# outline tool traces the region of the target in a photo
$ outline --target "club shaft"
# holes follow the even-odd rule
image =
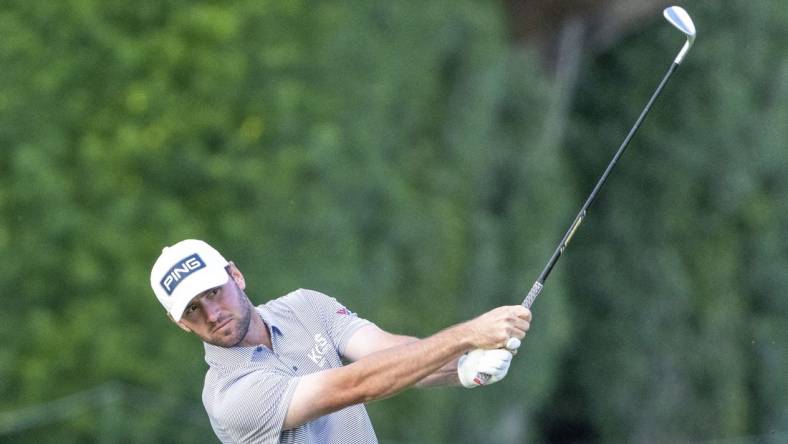
[[[588,209],[596,199],[600,190],[606,182],[610,173],[626,149],[629,143],[635,134],[671,76],[679,64],[674,62],[663,78],[633,126],[603,173],[572,223],[541,273],[521,305],[530,308],[536,298],[540,294],[546,280],[585,217]]]

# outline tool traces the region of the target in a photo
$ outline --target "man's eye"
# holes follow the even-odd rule
[[[198,307],[194,304],[190,304],[192,305],[187,306],[186,311],[187,314],[190,314],[194,312],[197,308]]]

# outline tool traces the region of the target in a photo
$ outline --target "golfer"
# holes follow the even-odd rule
[[[205,242],[197,240],[185,240],[164,249],[152,268],[150,279],[154,292],[169,316],[179,327],[200,337],[204,343],[207,370],[202,397],[211,425],[218,438],[225,443],[377,443],[376,437],[364,403],[386,398],[412,386],[461,385],[470,388],[500,381],[507,373],[512,356],[506,345],[514,352],[530,327],[531,313],[521,305],[500,307],[469,321],[450,327],[424,339],[392,334],[357,316],[334,299],[315,291],[302,289],[255,307],[245,293],[245,277],[238,268]]]

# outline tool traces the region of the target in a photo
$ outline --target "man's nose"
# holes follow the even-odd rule
[[[206,315],[207,321],[212,322],[216,322],[219,318],[220,313],[221,311],[219,305],[214,301],[213,301],[206,298],[202,301],[203,309]]]

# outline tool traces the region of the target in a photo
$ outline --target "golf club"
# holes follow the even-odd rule
[[[677,5],[665,9],[663,14],[669,22],[687,36],[687,41],[679,53],[648,102],[616,153],[585,202],[568,230],[565,234],[546,266],[535,282],[521,305],[529,309],[542,290],[545,282],[556,263],[571,240],[575,232],[585,217],[588,209],[595,200],[600,190],[607,180],[610,173],[627,147],[634,135],[641,125],[647,114],[667,83],[673,73],[682,61],[694,42],[696,35],[694,24],[686,11]]]
[[[664,18],[676,28],[686,35],[687,41],[677,56],[638,118],[583,205],[548,262],[546,266],[532,286],[522,303],[523,307],[530,308],[543,289],[544,284],[556,263],[562,254],[585,217],[588,209],[595,200],[601,188],[605,184],[610,173],[627,147],[630,141],[638,129],[657,98],[674,72],[682,61],[693,44],[696,36],[696,32],[694,24],[688,13],[682,8],[678,6],[670,6],[663,11]],[[511,338],[507,343],[507,348],[516,348],[511,346],[520,343],[515,338]],[[476,376],[486,383],[490,376],[484,373],[480,373]]]

